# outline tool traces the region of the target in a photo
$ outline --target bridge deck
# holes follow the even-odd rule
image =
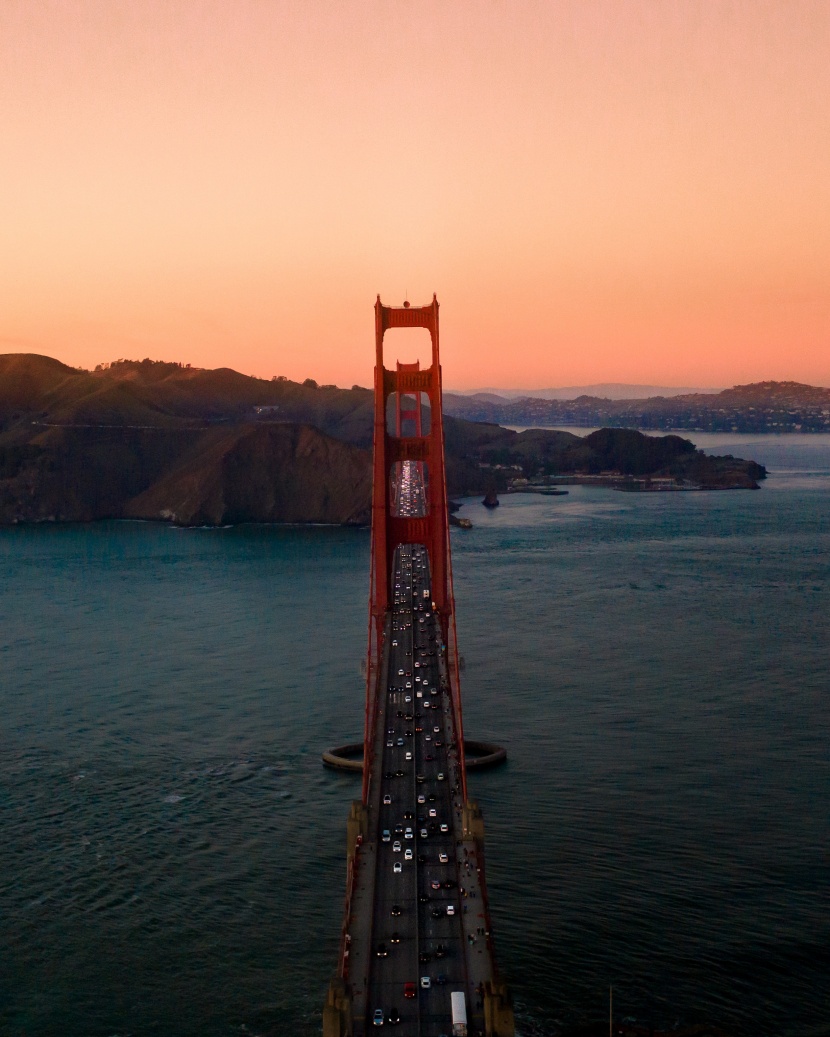
[[[355,1036],[374,1031],[373,1014],[380,1007],[387,1023],[400,1014],[400,1037],[437,1037],[451,1030],[450,993],[465,991],[470,1032],[485,1031],[481,990],[493,974],[480,843],[465,831],[457,748],[440,629],[422,592],[430,587],[426,553],[416,546],[399,548],[396,557],[396,601],[388,620],[379,689],[373,776],[368,806],[368,836],[356,851],[357,878],[351,902],[350,976]],[[415,997],[405,997],[405,983],[415,984]],[[429,988],[422,986],[422,976],[430,980]]]

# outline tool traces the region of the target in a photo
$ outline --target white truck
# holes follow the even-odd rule
[[[464,992],[454,990],[451,994],[452,1026],[452,1031],[453,1037],[467,1037],[467,1026],[466,1001]]]

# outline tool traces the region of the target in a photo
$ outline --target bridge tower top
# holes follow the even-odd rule
[[[452,609],[449,564],[448,518],[444,464],[441,376],[439,356],[439,304],[435,295],[429,306],[413,307],[406,303],[401,307],[383,306],[379,295],[375,304],[376,340],[373,509],[372,528],[374,576],[372,590],[373,611],[384,614],[390,603],[392,559],[397,545],[420,542],[426,546],[430,558],[432,599],[439,614],[450,616]],[[392,466],[404,460],[416,461],[425,467],[428,492],[426,515],[406,518],[394,515],[390,499]],[[419,364],[399,364],[392,370],[385,368],[382,355],[386,330],[398,328],[426,328],[431,338],[431,365],[422,371]],[[420,393],[427,397],[430,413],[430,431],[424,436],[421,425],[422,399]],[[394,434],[390,434],[387,424],[387,400],[394,393],[396,421]],[[415,435],[404,437],[401,431],[401,420],[408,416],[415,417]],[[407,407],[401,403],[404,394],[416,396],[414,407]]]

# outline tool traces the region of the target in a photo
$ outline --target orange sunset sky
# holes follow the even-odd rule
[[[39,352],[85,368],[120,357],[159,359],[323,382],[371,384],[375,296],[390,304],[439,298],[445,387],[541,387],[610,381],[716,387],[771,378],[830,385],[830,3],[826,0],[381,0],[377,2],[250,0],[1,0],[0,16],[0,352]]]

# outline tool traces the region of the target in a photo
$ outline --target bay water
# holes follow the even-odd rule
[[[631,494],[577,485],[565,497],[506,496],[494,512],[465,500],[474,529],[452,531],[466,734],[506,745],[508,764],[469,779],[485,816],[487,870],[499,966],[514,991],[520,1034],[551,1035],[606,1014],[609,985],[618,1012],[661,1027],[709,1023],[737,1036],[830,1034],[830,436],[712,436],[685,433],[707,451],[754,458],[771,473],[760,491]],[[361,737],[364,691],[359,667],[366,645],[369,539],[367,530],[264,526],[187,530],[142,523],[5,527],[0,541],[0,1035],[107,1037],[319,1034],[325,991],[334,966],[345,881],[345,818],[359,784],[320,766],[323,749]]]

